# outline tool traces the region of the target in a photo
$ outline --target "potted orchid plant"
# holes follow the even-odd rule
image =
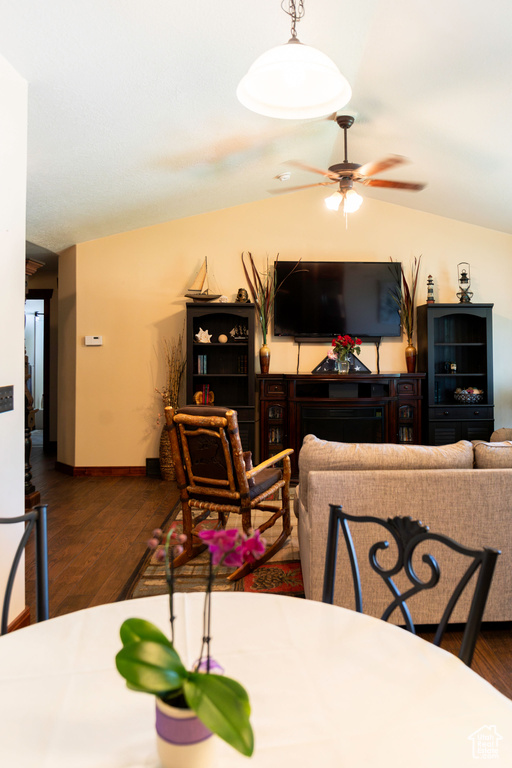
[[[147,545],[156,550],[157,558],[165,562],[166,580],[168,585],[171,629],[169,638],[150,622],[136,618],[127,619],[121,626],[120,633],[123,646],[116,657],[116,666],[130,689],[155,695],[157,711],[156,723],[158,752],[164,768],[173,768],[181,764],[183,747],[196,750],[198,763],[204,765],[207,761],[206,751],[212,743],[211,735],[216,734],[244,755],[251,756],[254,749],[254,737],[249,718],[251,709],[247,692],[238,682],[221,674],[222,669],[210,656],[210,622],[212,585],[218,569],[224,564],[229,567],[239,567],[244,562],[255,562],[265,551],[265,541],[259,537],[259,530],[248,536],[235,529],[202,531],[197,534],[208,546],[210,563],[203,616],[203,629],[200,655],[190,671],[185,668],[174,646],[174,560],[181,552],[186,536],[176,533],[174,524],[165,536],[158,528]],[[186,765],[192,764],[187,757]]]

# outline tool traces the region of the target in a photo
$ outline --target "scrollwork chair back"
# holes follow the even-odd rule
[[[386,622],[395,611],[399,611],[405,628],[415,634],[416,630],[407,602],[421,592],[435,588],[440,579],[440,568],[435,558],[430,554],[421,554],[421,560],[428,570],[428,577],[420,578],[413,564],[414,553],[425,541],[434,541],[467,558],[469,563],[451,593],[435,633],[433,643],[439,647],[455,607],[474,575],[478,572],[458,657],[470,667],[499,551],[491,548],[471,549],[460,544],[447,536],[431,532],[428,527],[410,517],[379,518],[374,516],[354,516],[344,512],[341,505],[330,504],[330,510],[322,602],[333,604],[339,532],[341,528],[349,558],[354,589],[355,611],[363,613],[363,599],[359,566],[349,524],[370,524],[377,525],[384,529],[387,537],[372,544],[368,552],[369,563],[372,571],[382,579],[392,596],[392,600],[386,607],[380,618]],[[379,558],[380,554],[389,548],[390,537],[395,544],[397,553],[395,561],[386,567]],[[397,585],[395,577],[400,573],[404,573],[410,586],[402,592]]]

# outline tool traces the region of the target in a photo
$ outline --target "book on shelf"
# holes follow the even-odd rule
[[[197,358],[197,370],[198,374],[206,374],[207,372],[207,355],[205,354],[200,354]]]

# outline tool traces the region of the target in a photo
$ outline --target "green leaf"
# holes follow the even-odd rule
[[[184,693],[188,704],[208,728],[244,755],[251,756],[254,749],[254,735],[249,721],[250,705],[247,693],[243,687],[236,681],[220,675],[212,674],[194,673],[190,672],[184,686]]]
[[[116,665],[119,672],[127,681],[130,686],[149,693],[161,694],[181,688],[188,674],[177,653],[171,646],[151,641],[140,641],[131,643],[123,647],[116,657]]]
[[[160,629],[150,622],[139,618],[131,618],[123,622],[120,630],[120,634],[123,645],[127,645],[134,642],[143,641],[151,641],[172,647],[172,643],[160,630]]]

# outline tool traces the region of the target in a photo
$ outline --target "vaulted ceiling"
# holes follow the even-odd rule
[[[236,86],[258,54],[289,39],[290,23],[278,0],[72,0],[0,0],[0,53],[29,83],[27,240],[52,251],[98,237],[268,197],[269,190],[322,180],[296,168],[287,183],[275,180],[293,159],[324,168],[343,159],[343,135],[334,120],[285,121],[262,117],[246,110],[236,99]],[[419,193],[361,187],[363,195],[512,233],[512,154],[511,139],[512,8],[509,0],[495,0],[486,4],[472,0],[305,0],[306,15],[297,28],[299,39],[322,50],[334,60],[352,85],[353,97],[343,112],[357,117],[349,133],[349,160],[360,164],[394,153],[407,156],[411,162],[384,177],[427,182],[427,188]]]

